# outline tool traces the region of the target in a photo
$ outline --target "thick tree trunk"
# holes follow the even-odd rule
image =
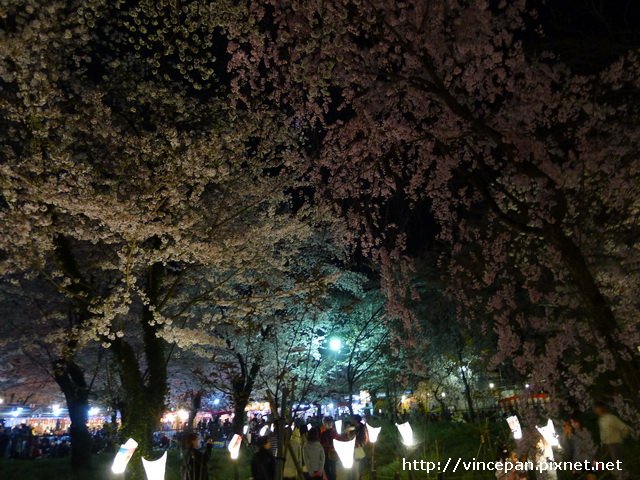
[[[54,363],[54,378],[65,396],[67,406],[71,422],[70,428],[71,446],[71,465],[74,471],[88,469],[91,464],[91,436],[87,427],[89,404],[89,389],[82,369],[74,361],[60,359]]]

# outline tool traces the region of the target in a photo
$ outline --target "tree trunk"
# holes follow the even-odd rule
[[[89,404],[88,400],[89,394],[89,389],[86,382],[83,370],[72,360],[59,359],[54,365],[54,378],[65,396],[67,406],[71,422],[70,428],[71,446],[71,465],[74,471],[88,469],[91,464],[91,436],[87,427]]]
[[[194,428],[194,423],[198,412],[201,408],[202,398],[203,395],[201,391],[198,391],[193,394],[191,401],[191,406],[187,423],[187,430],[192,431]]]

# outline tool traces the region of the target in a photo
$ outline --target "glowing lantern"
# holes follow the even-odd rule
[[[338,434],[342,434],[342,426],[343,422],[342,420],[339,420],[335,421],[335,429]]]
[[[245,436],[248,432],[248,427],[246,424],[243,428],[243,434],[245,434]]]
[[[241,445],[242,441],[242,437],[238,434],[234,434],[234,435],[229,443],[228,448],[232,460],[233,459],[234,460],[238,458]]]
[[[555,431],[554,425],[550,418],[546,425],[542,427],[536,427],[539,432],[545,440],[551,447],[555,447],[559,446],[559,441],[557,435]]]
[[[130,438],[124,443],[126,444],[121,445],[116,455],[111,469],[114,474],[120,474],[124,473],[128,463],[138,445],[138,443],[134,439]]]
[[[409,422],[406,422],[402,424],[396,424],[397,429],[401,435],[403,444],[408,447],[414,446],[414,440],[413,431],[411,426]]]
[[[266,425],[260,429],[259,434],[262,437],[264,437],[267,433],[269,431],[269,427]]]
[[[523,438],[521,427],[518,418],[515,416],[511,416],[506,419],[512,433],[513,437],[515,440],[519,440]]]
[[[143,466],[146,474],[147,480],[164,480],[165,475],[165,471],[167,456],[166,450],[163,455],[158,459],[154,461],[149,461],[143,458],[142,459]]]
[[[307,424],[307,431],[310,431],[313,427],[311,423]]]
[[[334,439],[333,442],[334,448],[342,464],[345,469],[349,469],[353,467],[354,462],[355,444],[355,438],[349,441],[341,441]]]
[[[371,443],[376,443],[377,440],[380,432],[381,431],[381,427],[372,427],[371,425],[367,424],[366,423],[366,427],[368,432],[368,436]]]

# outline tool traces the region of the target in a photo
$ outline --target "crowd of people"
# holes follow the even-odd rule
[[[17,459],[58,458],[65,457],[70,454],[71,446],[69,433],[55,433],[49,432],[38,435],[34,434],[32,427],[24,423],[11,427],[5,426],[4,422],[0,422],[0,458]],[[92,442],[92,452],[97,453],[109,448],[110,443],[109,434],[106,428],[91,430]]]
[[[571,470],[572,477],[587,480],[596,480],[600,474],[620,480],[629,479],[629,472],[625,465],[623,450],[623,442],[633,434],[632,429],[609,410],[608,406],[602,402],[595,402],[593,410],[597,417],[600,443],[599,447],[589,429],[585,426],[582,413],[575,413],[563,421],[562,433],[558,437],[561,458],[554,459],[551,447],[545,439],[540,437],[536,446],[535,455],[536,464],[543,462],[561,461],[573,466]],[[498,450],[498,459],[503,465],[528,461],[527,455],[501,445]],[[513,469],[503,468],[496,471],[496,479],[501,480],[523,480],[527,478],[526,472]],[[557,471],[550,470],[536,472],[537,478],[541,480],[557,480]],[[601,472],[596,469],[598,461],[612,462],[616,467],[613,471]]]

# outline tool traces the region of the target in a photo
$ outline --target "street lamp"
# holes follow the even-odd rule
[[[492,381],[490,384],[489,382],[489,387],[490,389],[494,389],[495,387],[495,385]]]
[[[377,440],[381,430],[381,427],[373,427],[367,423],[366,426],[368,434],[369,440],[372,446],[371,469],[371,480],[377,480],[377,474],[375,464],[375,448]]]
[[[341,339],[337,338],[331,338],[329,342],[329,349],[335,352],[339,352],[340,351],[342,347],[342,343]]]

